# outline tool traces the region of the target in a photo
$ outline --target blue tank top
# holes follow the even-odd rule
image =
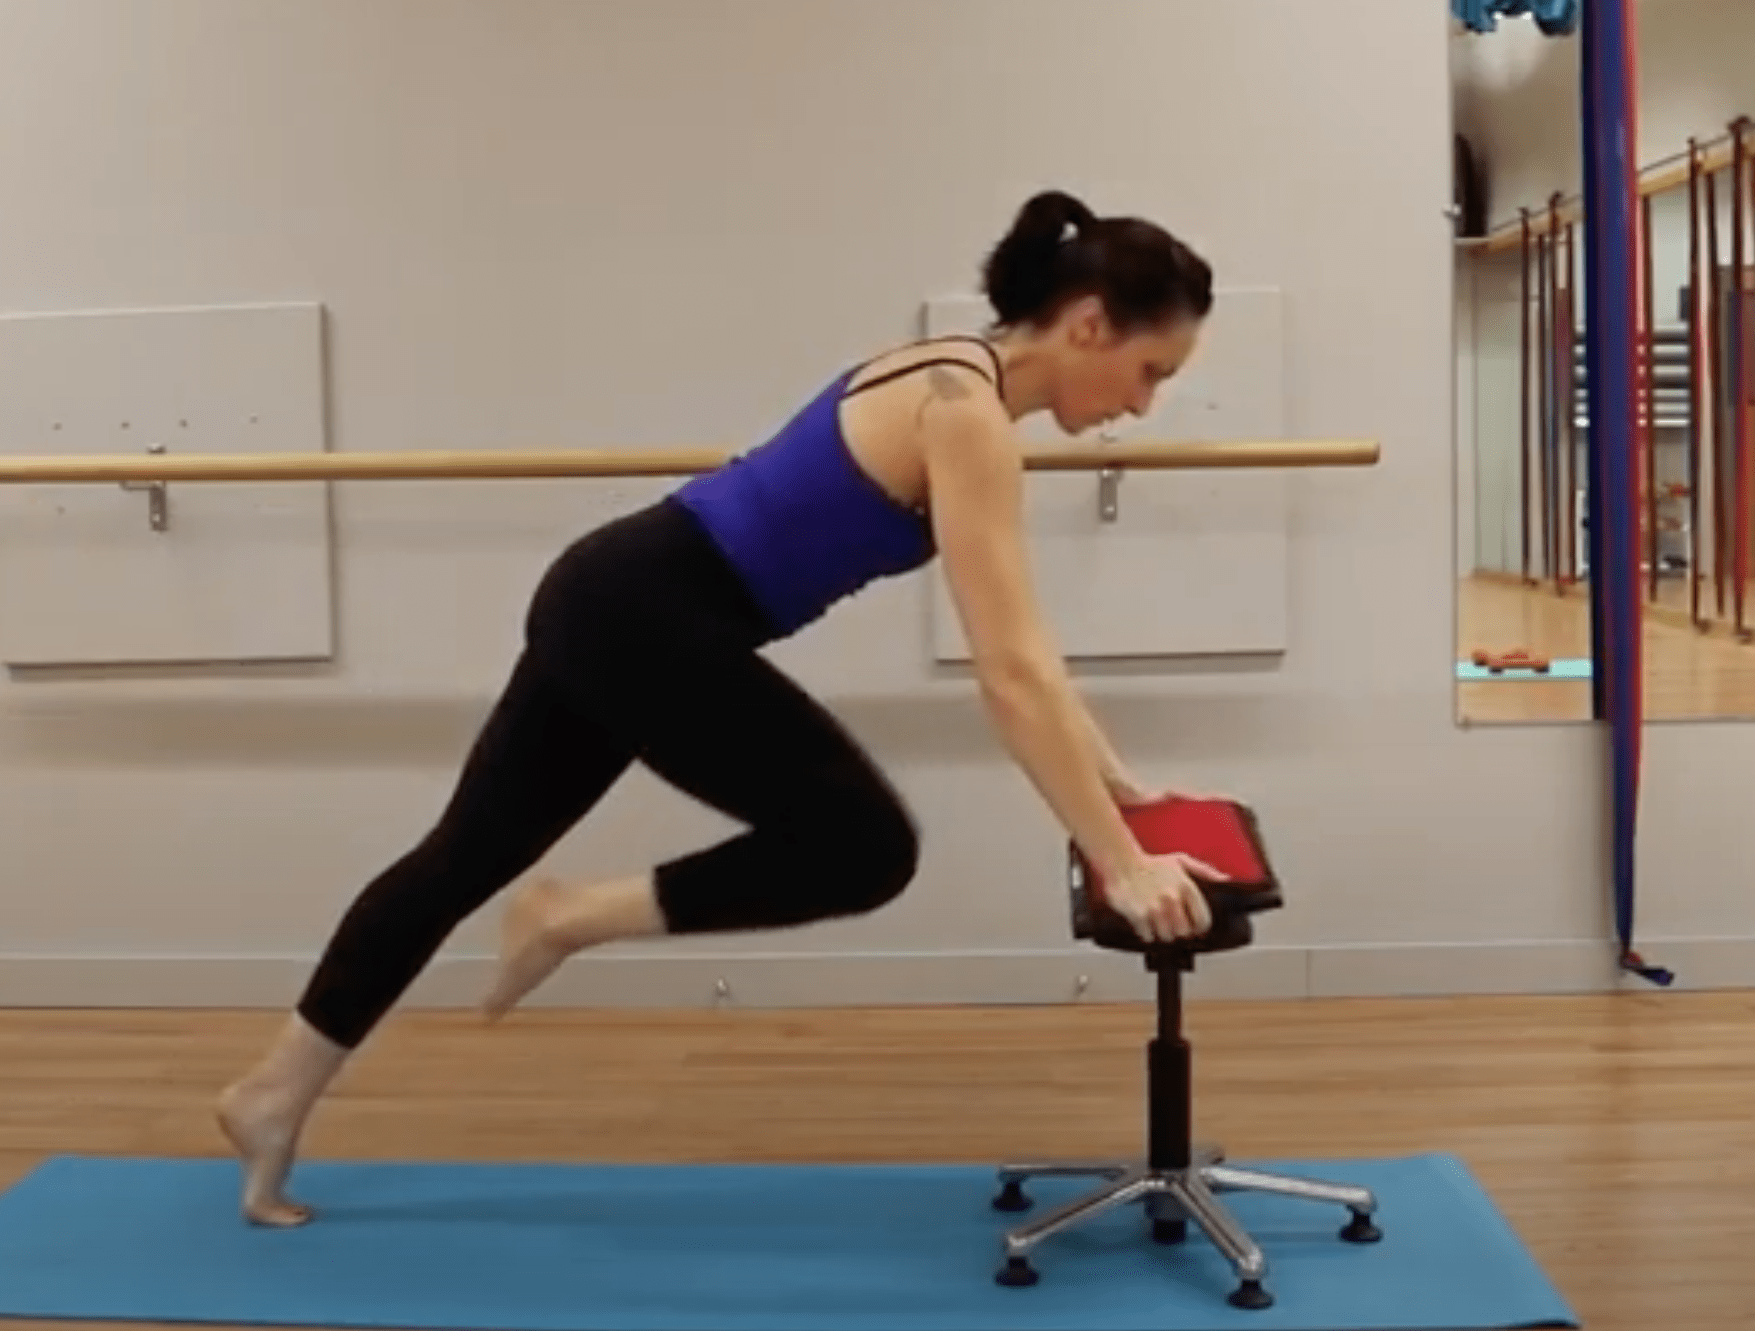
[[[877,579],[909,572],[927,564],[936,552],[927,515],[894,499],[858,466],[839,424],[839,405],[861,365],[841,373],[763,444],[680,486],[672,497],[695,515],[764,610],[777,636],[788,636],[823,615],[831,606]],[[876,377],[851,391],[859,392],[933,364],[970,362],[937,357]]]

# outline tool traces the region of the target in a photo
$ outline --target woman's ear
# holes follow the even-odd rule
[[[1110,340],[1109,324],[1100,298],[1094,295],[1085,295],[1070,303],[1062,312],[1062,321],[1069,344],[1080,349],[1087,350],[1100,347]]]

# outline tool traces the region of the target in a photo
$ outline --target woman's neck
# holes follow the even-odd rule
[[[987,340],[997,352],[1004,371],[1003,398],[1008,411],[1014,421],[1045,409],[1050,400],[1051,355],[1039,336],[1023,330],[1006,330],[987,335]]]

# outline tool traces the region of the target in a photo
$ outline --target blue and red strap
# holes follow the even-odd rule
[[[1588,496],[1590,531],[1594,717],[1609,722],[1613,892],[1620,967],[1661,986],[1674,981],[1670,971],[1647,964],[1633,946],[1637,840],[1643,734],[1643,609],[1638,566],[1639,476],[1637,453],[1637,267],[1636,222],[1639,203],[1635,98],[1635,32],[1631,0],[1593,0],[1584,6],[1582,78],[1587,388],[1590,401]]]

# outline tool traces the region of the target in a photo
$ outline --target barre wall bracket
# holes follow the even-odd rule
[[[146,493],[148,500],[148,519],[151,530],[162,533],[168,530],[169,522],[167,483],[161,480],[139,481],[125,481],[118,482],[120,488],[125,491]],[[162,443],[148,446],[147,453],[160,456],[167,451]]]

